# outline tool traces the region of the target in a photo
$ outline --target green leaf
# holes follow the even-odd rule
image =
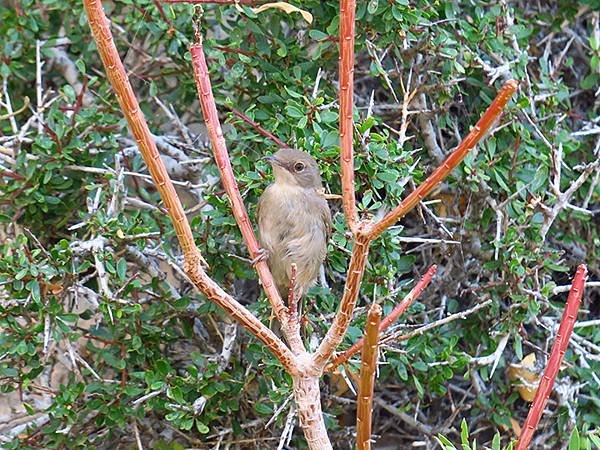
[[[196,419],[196,427],[199,433],[203,434],[207,434],[210,430],[210,428],[202,422],[200,420]]]
[[[600,449],[600,436],[599,436],[595,433],[590,433],[588,436],[597,449]]]
[[[367,10],[370,14],[374,14],[377,10],[378,6],[378,0],[369,0],[368,4],[367,5]]]
[[[254,404],[254,408],[257,413],[261,415],[269,415],[273,413],[273,408],[269,405],[265,403],[260,403],[260,402]]]
[[[27,281],[26,287],[30,292],[34,301],[39,301],[41,298],[40,287],[39,282],[35,279],[33,279],[28,282]]]
[[[120,258],[117,263],[117,274],[120,280],[121,281],[125,281],[127,276],[127,262],[124,258]]]
[[[75,64],[77,68],[81,74],[85,75],[86,71],[86,67],[85,62],[81,59],[77,59],[75,62]]]
[[[516,335],[514,341],[514,348],[516,355],[517,358],[520,362],[523,358],[522,341],[522,339],[520,335]]]
[[[29,268],[23,268],[15,275],[15,279],[17,280],[21,280],[22,279],[28,274],[29,274]]]
[[[570,437],[568,446],[568,450],[580,450],[580,440],[579,433],[577,427],[575,427],[572,431]]]
[[[466,450],[470,450],[469,447],[469,435],[468,426],[466,421],[467,420],[463,418],[461,422],[461,432],[460,434],[461,438],[461,442],[464,448],[465,444],[466,446]]]
[[[444,450],[456,450],[456,447],[445,437],[439,434],[436,438]]]
[[[294,98],[300,99],[303,98],[303,95],[292,90],[286,86],[284,84],[284,88],[289,95]]]
[[[287,105],[289,106],[286,106],[286,112],[290,117],[295,118],[300,118],[305,116],[305,114],[296,107],[291,105]]]
[[[498,433],[496,433],[493,438],[492,443],[492,450],[501,450],[500,444],[501,446],[501,441],[500,434]]]

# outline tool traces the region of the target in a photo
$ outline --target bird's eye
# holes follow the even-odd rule
[[[300,162],[296,162],[294,166],[294,170],[297,172],[300,172],[304,170],[305,168],[305,167],[304,163]]]

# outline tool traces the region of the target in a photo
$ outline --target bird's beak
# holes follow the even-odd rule
[[[270,156],[266,156],[262,158],[263,160],[268,162],[272,164],[277,164],[278,162],[277,158],[275,156],[271,155]]]

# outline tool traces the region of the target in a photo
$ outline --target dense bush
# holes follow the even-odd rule
[[[399,330],[414,328],[491,299],[491,306],[404,341],[388,344],[378,377],[374,420],[380,443],[392,441],[404,448],[417,441],[435,449],[438,432],[458,443],[464,418],[477,442],[499,448],[491,439],[500,430],[502,446],[512,440],[529,407],[506,370],[533,351],[543,367],[564,303],[564,289],[578,263],[587,262],[591,281],[600,279],[598,93],[600,74],[599,17],[595,2],[453,2],[374,0],[357,4],[355,144],[359,208],[362,215],[380,216],[415,187],[467,133],[507,77],[521,79],[520,90],[492,136],[479,146],[428,201],[380,238],[373,247],[359,307],[377,298],[389,310],[431,263],[440,265],[435,281],[401,321]],[[222,313],[193,290],[177,266],[181,260],[173,229],[159,202],[101,66],[80,2],[61,0],[22,0],[0,5],[2,100],[0,130],[0,236],[0,432],[7,448],[131,447],[139,433],[145,446],[156,448],[235,446],[239,448],[276,448],[289,409],[278,410],[290,395],[289,380],[274,358],[256,341],[229,324]],[[313,13],[313,24],[274,9],[256,15],[249,7],[205,5],[203,18],[212,80],[237,178],[250,213],[271,175],[262,157],[278,148],[232,112],[237,110],[285,142],[318,156],[328,193],[340,194],[337,89],[338,3],[310,0],[297,5]],[[192,33],[192,6],[142,0],[105,2],[115,38],[142,107],[193,220],[197,244],[210,265],[211,276],[268,322],[270,315],[218,179],[218,172],[208,150],[187,50]],[[577,424],[577,448],[589,448],[600,420],[600,334],[594,325],[577,328],[534,448],[564,448]],[[305,301],[305,338],[324,335],[341,294],[350,246],[340,202],[331,200],[335,223],[325,270],[328,286],[316,287]],[[338,449],[351,447],[355,398],[338,375],[325,379],[323,406]],[[588,288],[579,321],[600,317],[597,287]],[[361,336],[365,310],[360,308],[346,344]],[[297,430],[288,448],[305,448],[304,439]],[[486,357],[508,342],[496,360]],[[222,343],[235,338],[231,348]]]

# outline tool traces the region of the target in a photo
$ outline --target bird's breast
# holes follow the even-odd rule
[[[325,199],[313,191],[287,185],[279,186],[276,182],[264,192],[261,202],[259,224],[261,239],[264,243],[273,245],[284,242],[297,241],[297,246],[304,244],[310,244],[311,239],[316,239],[315,244],[323,245],[326,232],[322,217],[323,208],[328,208]],[[288,247],[288,251],[295,250]]]

